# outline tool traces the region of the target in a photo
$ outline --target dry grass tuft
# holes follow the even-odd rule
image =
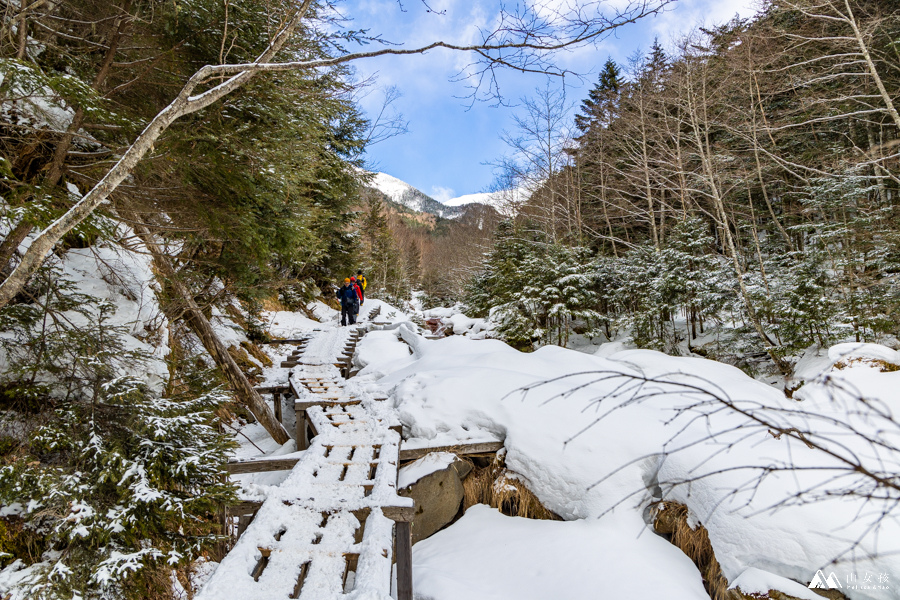
[[[261,362],[265,366],[270,368],[273,364],[269,356],[266,355],[259,346],[252,342],[246,341],[241,341],[241,347],[245,349],[252,357]]]
[[[900,371],[900,366],[880,359],[861,357],[855,358],[845,358],[838,361],[833,365],[833,369],[842,370],[846,368],[858,366],[866,366],[875,368],[882,372],[893,372]]]
[[[244,348],[239,348],[233,345],[227,348],[228,352],[253,385],[259,384],[259,377],[263,372],[255,363],[251,361],[247,352]]]
[[[464,511],[476,504],[485,504],[498,509],[508,516],[516,516],[533,519],[550,520],[563,520],[559,516],[547,509],[533,493],[511,472],[506,469],[502,457],[498,457],[487,467],[475,468],[463,482],[464,495],[463,506]]]
[[[712,600],[725,600],[729,599],[728,590],[728,582],[722,573],[721,568],[716,558],[706,530],[700,523],[694,529],[688,523],[688,510],[686,506],[678,503],[665,501],[659,503],[656,507],[656,516],[654,520],[654,528],[658,533],[666,535],[672,544],[678,547],[692,560],[699,570],[703,579],[704,586]]]
[[[261,305],[263,310],[272,312],[285,311],[289,310],[280,300],[277,294],[273,294],[271,297],[265,298],[261,300]]]

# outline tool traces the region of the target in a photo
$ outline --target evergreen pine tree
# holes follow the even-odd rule
[[[587,134],[591,128],[596,126],[607,127],[614,116],[616,104],[622,83],[621,71],[617,64],[609,57],[603,67],[598,79],[598,83],[589,91],[588,98],[582,101],[580,111],[575,117],[575,125],[583,134]]]

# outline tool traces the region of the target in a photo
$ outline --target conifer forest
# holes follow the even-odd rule
[[[900,402],[900,3],[896,0],[766,0],[724,23],[698,23],[614,60],[607,44],[692,0],[474,2],[402,0],[0,0],[0,600],[241,600],[278,598],[384,600],[659,599],[900,598]],[[393,106],[416,86],[384,88],[359,67],[386,55],[409,63],[437,53],[465,65],[454,83],[467,110],[487,105],[509,111],[489,190],[451,200],[434,197],[378,169],[377,148],[413,128]],[[461,38],[450,31],[378,31],[354,20],[374,13],[449,18],[456,11],[484,20]],[[590,56],[589,73],[573,73],[568,59]],[[509,97],[510,81],[528,81],[529,94]],[[381,109],[371,110],[373,89],[384,95]]]

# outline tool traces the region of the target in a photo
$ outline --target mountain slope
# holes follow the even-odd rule
[[[485,192],[469,194],[450,199],[444,202],[445,205],[451,207],[460,207],[473,204],[480,204],[490,206],[502,212],[504,208],[509,208],[522,203],[528,199],[530,194],[525,188],[519,188],[514,190],[505,190],[494,192]]]
[[[407,183],[392,176],[384,173],[375,173],[369,185],[386,196],[390,200],[414,211],[433,214],[443,218],[456,218],[463,214],[463,210],[459,207],[447,206],[436,200]]]

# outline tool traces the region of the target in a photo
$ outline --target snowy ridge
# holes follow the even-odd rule
[[[462,211],[456,207],[446,205],[441,203],[409,184],[393,176],[383,173],[375,173],[371,182],[370,186],[382,193],[391,201],[417,212],[431,213],[444,218],[454,218],[461,215]]]
[[[475,203],[479,204],[494,205],[498,200],[498,196],[493,193],[485,192],[469,194],[457,197],[444,201],[444,204],[448,206],[462,206]]]
[[[521,203],[527,201],[531,194],[527,189],[521,187],[517,189],[489,192],[483,192],[464,195],[447,200],[443,202],[445,206],[454,207],[463,207],[472,204],[480,204],[492,207],[503,213]]]

